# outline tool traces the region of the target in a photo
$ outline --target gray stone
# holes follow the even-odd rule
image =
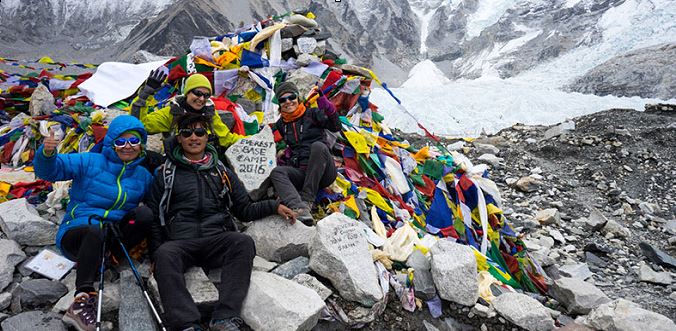
[[[0,227],[5,234],[11,239],[22,245],[35,246],[40,246],[53,245],[55,241],[57,226],[53,223],[41,218],[35,208],[29,205],[24,197],[20,199],[10,200],[0,204]]]
[[[671,235],[676,235],[676,220],[671,220],[666,223],[665,223],[663,227],[664,227],[665,231]]]
[[[665,267],[676,268],[676,258],[675,258],[660,250],[651,245],[646,242],[640,242],[639,245],[644,256],[645,256],[651,261],[657,264]]]
[[[465,142],[463,141],[457,141],[453,143],[447,145],[446,148],[449,151],[456,151],[460,150],[465,146]]]
[[[8,318],[0,324],[0,329],[7,331],[68,331],[61,320],[61,315],[50,312],[46,313],[39,311],[28,311]]]
[[[38,84],[31,96],[29,106],[29,113],[33,116],[49,115],[53,111],[57,109],[55,104],[55,100],[52,94],[47,87],[43,84]]]
[[[589,269],[586,263],[579,263],[577,264],[571,264],[565,265],[559,268],[559,271],[562,276],[567,277],[574,278],[578,278],[584,280],[594,275]]]
[[[316,278],[308,274],[297,274],[292,280],[297,283],[309,288],[313,290],[320,296],[322,300],[326,300],[333,292]]]
[[[57,302],[62,296],[68,292],[67,287],[59,282],[45,279],[30,279],[22,282],[15,290],[13,294],[15,300],[19,300],[21,307],[39,307]]]
[[[569,313],[582,314],[586,314],[594,308],[600,305],[611,301],[603,292],[593,285],[580,279],[563,277],[555,280],[550,290],[552,297],[563,304],[567,308]]]
[[[214,284],[209,279],[202,268],[198,267],[191,267],[185,272],[184,276],[186,287],[191,295],[193,300],[198,306],[205,305],[210,305],[216,303],[218,300],[218,290]]]
[[[575,130],[575,123],[572,121],[566,121],[550,128],[544,133],[544,138],[547,139],[559,136],[559,135],[570,132]]]
[[[118,321],[119,331],[146,330],[157,330],[152,312],[140,288],[137,284],[131,269],[125,269],[120,272],[119,289],[120,297],[125,299],[120,301],[119,308]]]
[[[275,268],[279,264],[272,262],[268,261],[260,256],[256,256],[254,259],[253,266],[253,270],[258,271],[262,271],[267,272]]]
[[[333,213],[319,222],[316,227],[316,232],[309,244],[310,260],[310,268],[318,274],[330,280],[333,285],[339,292],[341,296],[347,300],[358,302],[365,306],[370,307],[383,298],[383,294],[379,284],[377,275],[363,230],[363,224],[357,222],[341,213]]]
[[[12,294],[8,292],[4,292],[6,293],[0,293],[0,311],[2,311],[9,307],[10,304],[12,299]]]
[[[591,208],[591,210],[590,214],[585,220],[585,224],[589,227],[594,230],[598,230],[604,227],[608,221],[608,220],[599,210],[595,208]]]
[[[639,279],[640,281],[653,283],[665,285],[671,285],[673,281],[671,274],[668,272],[656,272],[648,265],[645,262],[641,261],[639,265]]]
[[[256,245],[256,250],[258,255],[270,261],[280,262],[284,262],[300,256],[308,256],[308,243],[315,230],[314,227],[308,227],[300,222],[296,222],[292,225],[280,216],[271,216],[251,223],[244,233],[252,237]]]
[[[499,148],[489,144],[486,144],[474,142],[474,145],[476,149],[478,154],[491,154],[496,155],[500,152]]]
[[[660,314],[643,309],[638,305],[630,301],[623,299],[618,299],[613,301],[599,306],[591,311],[585,318],[581,319],[582,323],[598,330],[629,331],[643,330],[658,331],[671,331],[676,330],[676,324],[670,319]]]
[[[524,294],[518,293],[505,293],[494,299],[491,303],[498,313],[506,319],[515,324],[529,331],[546,331],[555,329],[554,322],[548,309],[536,300]]]
[[[616,237],[620,237],[623,238],[627,237],[631,235],[631,232],[626,228],[614,220],[610,219],[605,225],[602,230],[603,233],[607,234],[611,234]]]
[[[495,167],[499,166],[503,161],[504,163],[504,159],[496,156],[492,154],[483,154],[477,158],[480,161],[484,161],[484,163],[487,163]]]
[[[419,250],[415,250],[408,258],[406,263],[410,267],[414,269],[414,274],[413,283],[415,291],[415,296],[425,301],[433,299],[436,295],[437,292],[431,272],[431,264],[428,258]]]
[[[564,237],[561,233],[561,232],[555,229],[550,229],[549,232],[550,236],[555,240],[563,244],[567,243]]]
[[[0,239],[0,291],[5,289],[12,281],[15,267],[27,257],[19,245],[14,240]]]
[[[561,218],[559,213],[557,209],[555,208],[550,208],[548,209],[540,210],[537,212],[535,217],[538,222],[543,225],[547,225],[556,224],[560,223]]]
[[[251,191],[258,188],[269,175],[276,166],[276,149],[272,130],[266,125],[263,130],[252,136],[239,140],[227,149],[225,154],[235,172],[244,185],[247,190]]]
[[[309,258],[301,256],[287,262],[279,266],[271,272],[287,279],[291,279],[300,274],[310,272],[309,263]]]
[[[470,247],[445,240],[440,240],[431,248],[431,270],[434,282],[441,298],[450,301],[467,306],[474,306],[479,296],[479,291],[477,275],[477,265],[476,258]]]
[[[241,317],[253,330],[277,330],[281,331],[310,330],[316,325],[318,321],[325,304],[318,294],[313,290],[294,282],[270,273],[254,271],[251,277],[251,281],[248,293],[243,305]]]

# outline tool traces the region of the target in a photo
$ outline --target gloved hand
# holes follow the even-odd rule
[[[167,77],[167,76],[161,68],[157,68],[151,72],[148,78],[147,78],[145,86],[150,90],[149,92],[153,93],[157,91],[161,86],[164,81]]]

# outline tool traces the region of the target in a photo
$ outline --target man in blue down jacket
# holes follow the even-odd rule
[[[89,225],[89,219],[93,216],[113,222],[120,226],[123,242],[130,247],[135,245],[145,238],[152,222],[152,212],[146,207],[138,207],[152,183],[152,175],[141,165],[145,155],[144,147],[147,136],[142,123],[137,119],[128,115],[118,117],[111,122],[103,142],[103,148],[101,153],[56,154],[56,147],[59,142],[52,134],[45,138],[44,144],[37,150],[34,163],[37,176],[51,182],[71,180],[70,201],[57,234],[56,245],[67,258],[77,262],[75,300],[64,316],[64,321],[81,331],[95,330],[96,308],[97,299],[94,284],[101,260],[102,228],[95,217]],[[121,250],[115,245],[111,245],[113,253],[118,254]]]

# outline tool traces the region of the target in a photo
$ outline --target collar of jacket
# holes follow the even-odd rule
[[[174,116],[182,115],[186,112],[196,112],[212,117],[215,113],[215,105],[211,99],[207,100],[205,106],[200,110],[196,110],[188,105],[186,99],[186,95],[179,95],[171,100],[170,107],[170,113]]]

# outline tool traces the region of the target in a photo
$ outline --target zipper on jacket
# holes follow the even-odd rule
[[[126,203],[127,199],[128,196],[126,191],[125,191],[123,200],[119,207],[117,208],[118,210],[123,208],[124,204]]]
[[[121,171],[117,177],[118,194],[115,203],[108,209],[104,212],[103,219],[107,218],[108,214],[109,214],[110,210],[114,209],[120,200],[120,198],[122,194],[122,188],[120,180],[126,169],[126,167],[127,163],[125,162]]]
[[[75,217],[74,213],[76,209],[79,205],[80,204],[76,204],[71,210],[70,213],[71,219],[66,222],[66,224],[69,224],[71,220],[75,219]]]
[[[296,130],[296,125],[295,123],[297,122],[294,122],[292,123],[294,135],[296,139],[296,142],[299,143],[300,143],[300,142],[297,131]]]
[[[201,175],[199,170],[196,170],[195,174],[196,174],[198,189],[198,216],[200,220],[202,220],[203,202],[203,191],[202,186]],[[198,223],[198,227],[199,237],[202,237],[202,229],[201,224]]]

